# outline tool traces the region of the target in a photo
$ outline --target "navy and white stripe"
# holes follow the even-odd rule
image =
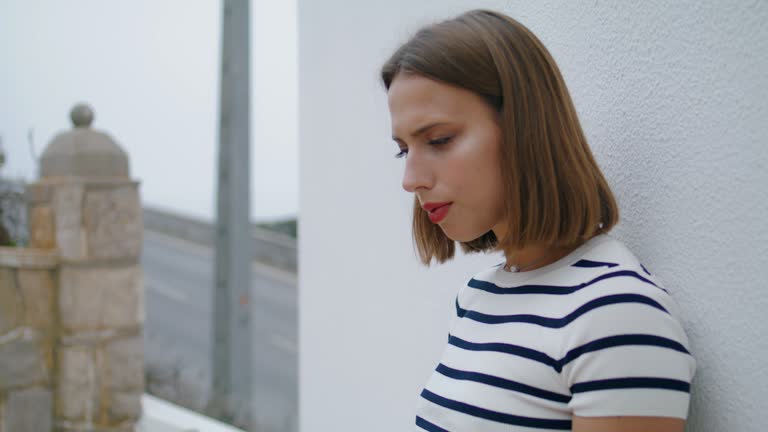
[[[658,287],[655,283],[633,270],[621,270],[599,275],[591,280],[573,285],[532,284],[512,287],[499,286],[491,281],[471,279],[468,284],[469,287],[489,292],[489,293],[505,295],[536,294],[565,295],[571,294],[579,290],[587,288],[604,280],[612,278],[635,278],[643,282],[649,283],[666,292],[664,288]]]
[[[458,294],[455,303],[456,315],[452,324],[443,356],[421,394],[415,422],[416,430],[493,432],[500,431],[570,430],[572,416],[627,416],[636,415],[686,418],[695,363],[688,347],[688,340],[675,314],[677,308],[669,294],[659,283],[620,242],[605,234],[594,238],[557,263],[529,272],[509,273],[496,266],[475,275]]]

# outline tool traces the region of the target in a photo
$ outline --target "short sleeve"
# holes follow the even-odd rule
[[[560,361],[561,375],[572,396],[568,406],[574,415],[588,417],[617,416],[650,416],[687,418],[691,389],[690,384],[695,372],[696,362],[690,351],[688,339],[675,313],[678,308],[667,292],[651,284],[636,282],[613,294],[592,299],[580,308],[587,311],[571,324],[565,334],[563,357]]]
[[[464,302],[464,298],[467,285],[469,283],[468,281],[461,285],[460,285],[454,298],[454,302],[453,306],[450,310],[449,327],[449,334],[452,334],[454,329],[458,324],[463,317],[461,305]]]

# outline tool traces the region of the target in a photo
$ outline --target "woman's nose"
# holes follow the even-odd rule
[[[434,173],[426,160],[415,152],[410,152],[406,158],[406,165],[402,185],[403,189],[412,193],[421,188],[430,189],[434,186]]]

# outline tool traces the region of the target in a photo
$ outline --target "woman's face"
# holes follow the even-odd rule
[[[388,99],[391,116],[393,136],[405,158],[404,189],[415,194],[422,206],[431,203],[452,203],[447,207],[434,211],[430,217],[451,240],[466,242],[476,239],[493,229],[497,236],[504,234],[493,228],[503,229],[503,185],[498,157],[502,139],[495,110],[473,92],[429,79],[419,75],[401,72],[394,79],[388,91]]]

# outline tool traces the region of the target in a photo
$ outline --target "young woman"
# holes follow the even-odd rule
[[[456,295],[456,312],[443,356],[422,392],[416,416],[416,430],[489,432],[497,431],[570,430],[580,432],[683,431],[690,398],[690,384],[696,364],[677,316],[677,306],[665,288],[622,243],[608,234],[620,217],[612,192],[591,154],[562,76],[548,51],[528,29],[505,15],[479,9],[423,29],[394,53],[381,69],[392,120],[393,137],[405,159],[404,189],[414,194],[413,235],[422,263],[444,262],[454,256],[456,241],[465,252],[503,251],[506,261],[475,275]]]

